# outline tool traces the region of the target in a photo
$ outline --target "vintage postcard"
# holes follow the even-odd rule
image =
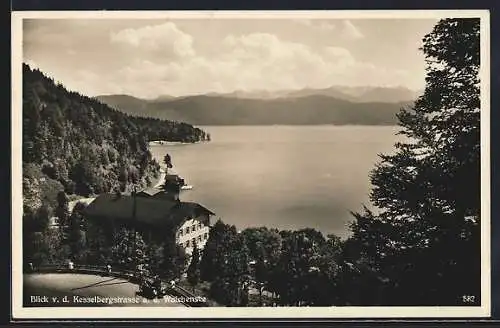
[[[12,12],[12,146],[13,198],[12,311],[14,319],[187,319],[408,318],[485,317],[490,316],[489,11],[359,11],[286,11],[280,12],[192,11]]]

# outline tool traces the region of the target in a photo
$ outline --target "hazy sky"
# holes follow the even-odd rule
[[[84,19],[26,19],[24,23],[23,43],[24,61],[40,69],[70,89],[92,96],[104,94],[127,94],[150,99],[160,95],[180,95],[241,90],[324,88],[334,85],[361,86],[401,86],[421,90],[424,86],[424,58],[419,49],[423,36],[431,31],[437,20],[432,19],[276,19],[182,19],[164,20]]]

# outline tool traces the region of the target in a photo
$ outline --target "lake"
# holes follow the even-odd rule
[[[367,204],[370,190],[369,173],[377,162],[379,153],[391,153],[394,149],[394,143],[401,138],[395,135],[398,130],[397,126],[202,126],[211,136],[211,142],[194,144],[154,145],[150,149],[160,163],[167,152],[171,155],[175,171],[182,176],[194,189],[182,192],[181,200],[198,202],[216,213],[215,219],[220,217],[225,223],[234,224],[239,230],[248,227],[266,226],[270,228],[286,229],[315,228],[326,234],[333,233],[341,237],[348,236],[348,224],[352,219],[351,211],[361,210],[363,204]]]

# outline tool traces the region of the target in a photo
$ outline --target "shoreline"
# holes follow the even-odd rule
[[[151,187],[153,188],[160,188],[165,182],[166,175],[166,171],[165,171],[162,166],[160,169],[160,176],[158,177],[158,181]]]
[[[185,142],[177,141],[179,142],[173,141],[157,140],[153,140],[148,142],[148,146],[168,146],[183,145],[187,145],[196,144],[204,142],[204,141],[189,142]]]

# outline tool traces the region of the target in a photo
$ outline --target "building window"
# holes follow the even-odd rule
[[[186,249],[188,247],[190,247],[190,242],[191,241],[187,240],[185,245]]]
[[[179,232],[179,236],[183,236],[183,229],[180,229]]]
[[[202,237],[200,234],[198,237],[198,242],[201,242],[202,241]]]
[[[196,242],[196,238],[193,238],[192,241],[193,247]]]
[[[204,239],[207,240],[208,238],[208,233],[205,233],[204,235]]]
[[[196,225],[195,223],[192,227],[192,231],[196,231]]]
[[[186,227],[186,234],[189,234],[190,230],[189,227]]]
[[[199,224],[198,222],[198,229],[201,229],[202,227],[201,221]]]

